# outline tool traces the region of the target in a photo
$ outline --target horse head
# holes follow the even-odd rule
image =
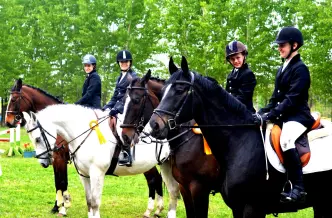
[[[5,122],[8,127],[16,127],[17,123],[23,118],[22,109],[28,106],[22,102],[22,85],[23,87],[22,79],[17,79],[19,80],[16,80],[12,88],[11,88],[9,100],[6,113]],[[22,120],[22,125],[24,125],[26,121]]]
[[[150,120],[150,125],[152,129],[151,135],[157,138],[162,139],[167,137],[169,131],[175,128],[177,124],[186,122],[193,119],[192,108],[192,99],[191,97],[193,92],[194,74],[190,72],[186,58],[182,56],[181,68],[176,67],[174,63],[172,58],[170,58],[169,65],[169,71],[171,76],[166,82],[162,99],[159,105],[155,110]]]
[[[15,83],[11,90],[8,104],[7,108],[5,121],[7,126],[11,127],[15,127],[21,119],[21,125],[25,126],[25,120],[22,113],[23,111],[28,112],[33,111],[31,112],[36,112],[41,110],[50,105],[63,103],[61,100],[45,91],[27,84],[22,84],[22,79],[18,79]]]
[[[52,165],[52,157],[55,144],[56,140],[56,130],[53,126],[48,124],[49,123],[44,122],[41,124],[36,115],[33,111],[29,113],[23,112],[24,119],[26,120],[26,124],[25,127],[31,141],[34,144],[36,153],[36,158],[40,159],[39,160],[39,163],[45,168],[47,168],[51,163]]]
[[[122,138],[125,144],[131,144],[133,140],[137,142],[137,136],[142,132],[144,127],[147,123],[155,107],[159,104],[159,100],[157,96],[160,94],[164,83],[164,81],[159,79],[151,78],[151,71],[149,70],[143,78],[137,78],[133,80],[130,84],[127,89],[127,93],[125,97],[125,101],[124,118],[123,124],[121,125],[122,129]]]

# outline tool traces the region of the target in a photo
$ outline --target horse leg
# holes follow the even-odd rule
[[[189,186],[192,197],[192,200],[194,205],[194,209],[196,217],[205,218],[203,217],[208,217],[208,213],[209,197],[210,190],[208,185],[204,185],[201,183],[197,181],[192,181]]]
[[[92,199],[92,195],[91,188],[90,178],[82,177],[84,176],[79,176],[84,188],[85,192],[86,201],[88,209],[88,218],[92,218],[93,217],[92,206],[91,208],[92,201],[91,203]]]
[[[167,217],[170,218],[175,218],[176,216],[176,212],[177,202],[179,195],[179,187],[178,183],[174,178],[172,174],[171,164],[169,160],[167,161],[165,161],[161,166],[161,172],[163,180],[164,181],[166,186],[169,193],[169,198],[170,196],[169,203],[169,207]]]
[[[148,205],[147,209],[144,214],[144,217],[148,218],[153,210],[154,210],[155,194],[158,188],[162,189],[162,180],[161,176],[158,171],[156,167],[154,167],[148,171],[144,173],[144,175],[147,181],[149,189],[149,194]],[[159,215],[162,209],[158,212]],[[162,207],[164,206],[162,205],[161,205]],[[159,211],[159,208],[158,209]]]
[[[183,198],[184,203],[186,211],[186,217],[189,218],[195,218],[195,211],[193,202],[191,194],[189,188],[186,186],[182,186],[184,185],[179,184],[181,194]]]
[[[162,177],[158,172],[158,176],[154,177],[156,178],[156,186],[157,198],[156,202],[157,200],[157,208],[154,215],[157,217],[160,217],[162,210],[163,212],[164,207],[163,194],[162,184],[163,182]]]
[[[92,194],[91,195],[92,199],[91,200],[91,206],[94,218],[100,218],[100,213],[99,209],[100,209],[102,193],[104,184],[105,173],[104,173],[97,167],[93,167],[93,165],[90,169],[90,174],[91,190]]]
[[[332,218],[332,213],[330,209],[329,201],[324,200],[326,201],[322,202],[324,201],[316,201],[314,206],[313,207],[314,214],[314,218]]]
[[[265,218],[266,216],[266,215],[263,209],[258,205],[250,204],[246,204],[244,208],[243,214],[243,218]]]
[[[69,206],[70,208],[70,203],[65,205],[64,202],[63,196],[65,192],[67,192],[68,181],[67,172],[67,162],[64,158],[62,153],[60,152],[54,152],[53,157],[53,163],[54,175],[56,191],[56,199],[55,204],[52,210],[53,213],[59,212],[58,216],[59,215],[66,215],[66,210]]]

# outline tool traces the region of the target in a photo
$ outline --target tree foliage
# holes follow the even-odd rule
[[[0,70],[1,83],[0,96],[6,97],[15,78],[22,77],[24,82],[41,88],[69,102],[74,102],[80,97],[84,76],[81,60],[85,54],[90,53],[96,56],[98,61],[98,70],[103,82],[103,103],[109,100],[116,78],[119,74],[119,68],[115,60],[117,52],[122,49],[130,49],[134,58],[134,69],[141,75],[150,68],[155,69],[156,75],[167,78],[167,66],[154,57],[159,54],[166,54],[167,57],[173,56],[178,63],[182,54],[187,57],[192,70],[217,79],[223,86],[231,67],[225,60],[224,50],[227,43],[235,39],[244,42],[249,49],[248,63],[257,76],[258,83],[255,93],[255,99],[260,105],[265,104],[272,92],[274,78],[278,67],[281,63],[276,47],[273,43],[277,33],[283,26],[293,25],[301,29],[306,43],[300,51],[304,61],[310,68],[312,80],[311,98],[318,96],[331,102],[332,66],[332,2],[328,0],[313,1],[305,0],[253,0],[249,1],[239,0],[212,0],[200,1],[178,0],[116,0],[112,1],[98,0],[62,0],[58,1],[44,0],[27,1],[23,0],[0,0],[0,16],[1,20],[0,45],[1,51],[0,56],[2,64]]]

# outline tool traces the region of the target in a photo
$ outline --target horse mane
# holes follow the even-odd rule
[[[246,107],[246,106],[220,86],[218,82],[214,79],[209,77],[202,76],[196,73],[195,74],[195,80],[197,80],[200,85],[208,92],[212,94],[213,93],[219,92],[218,96],[220,100],[224,106],[225,107],[237,112],[242,113],[247,113],[248,111]]]
[[[206,98],[208,99],[212,97],[210,96],[218,96],[218,102],[219,100],[222,104],[224,108],[228,108],[234,112],[242,114],[248,113],[248,111],[245,105],[243,104],[233,96],[230,94],[219,85],[218,81],[213,78],[207,76],[203,76],[196,72],[192,71],[193,75],[194,73],[195,80],[204,90],[204,94],[211,97]],[[183,74],[183,73],[182,69],[178,69],[177,71],[173,73],[171,77],[166,81],[166,85],[170,84],[180,79]]]
[[[150,82],[151,85],[151,83],[153,84],[157,84],[156,87],[157,88],[151,87],[148,88],[151,94],[154,94],[160,101],[162,97],[162,93],[160,92],[158,87],[159,85],[164,86],[166,82],[166,80],[164,79],[162,79],[158,77],[150,77],[148,83]],[[141,81],[142,78],[137,77],[135,78],[131,81],[130,86],[133,86],[137,81]],[[156,91],[158,90],[159,92]]]
[[[22,85],[25,86],[35,90],[45,95],[46,95],[46,96],[51,98],[59,103],[65,103],[57,97],[56,97],[45,91],[39,88],[35,87],[31,85],[25,84]]]
[[[150,77],[149,81],[150,80],[152,81],[156,81],[156,82],[161,84],[165,84],[166,80],[158,77]]]

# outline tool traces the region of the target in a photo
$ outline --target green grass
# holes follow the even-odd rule
[[[11,218],[15,217],[20,218],[31,217],[37,218],[57,217],[49,212],[55,202],[55,192],[53,170],[51,167],[45,169],[40,166],[37,160],[33,158],[9,157],[1,156],[0,163],[2,167],[3,174],[0,178],[0,218]],[[101,212],[101,217],[112,217],[123,218],[142,217],[147,205],[148,188],[143,174],[135,176],[119,177],[106,176],[102,199]],[[72,206],[68,211],[68,217],[78,218],[87,217],[87,210],[84,191],[83,187],[75,170],[73,165],[68,165],[69,169],[68,176],[68,189],[72,198]],[[209,213],[209,217],[214,218],[227,218],[232,217],[230,209],[223,203],[221,196],[218,194],[210,197]],[[302,218],[313,217],[312,209],[307,209],[295,214],[293,213],[279,215],[279,217]],[[177,217],[185,218],[185,209],[181,198],[178,204]],[[30,142],[23,128],[21,143]],[[164,191],[165,199],[165,209],[162,215],[166,217],[168,198]],[[5,149],[9,147],[9,143],[0,143],[0,149]],[[274,217],[270,214],[269,218]]]

